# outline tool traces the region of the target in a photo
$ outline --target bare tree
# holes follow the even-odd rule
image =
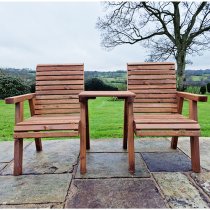
[[[142,43],[144,47],[150,48],[151,52],[148,60],[153,61],[164,61],[170,58],[175,58],[177,65],[177,74],[178,90],[184,90],[185,70],[185,66],[188,61],[186,56],[196,54],[201,55],[203,51],[209,49],[210,43],[210,3],[206,2],[179,2],[104,2],[106,13],[104,17],[98,19],[97,24],[97,28],[101,31],[102,41],[102,45],[106,48],[112,48],[119,45],[128,44]]]

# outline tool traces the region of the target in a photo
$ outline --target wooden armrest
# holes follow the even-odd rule
[[[36,94],[34,93],[29,93],[31,94],[26,94],[12,97],[6,98],[5,101],[6,104],[15,104],[19,102],[24,102],[22,101],[28,100],[34,98]]]
[[[203,95],[195,94],[184,92],[178,92],[177,90],[177,96],[183,98],[194,101],[205,102],[207,102],[207,98],[209,97]]]

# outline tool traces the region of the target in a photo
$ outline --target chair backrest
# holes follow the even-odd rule
[[[131,63],[127,64],[128,74],[128,89],[136,94],[136,97],[134,103],[134,113],[161,113],[159,114],[168,113],[177,113],[176,87],[176,83],[175,64],[167,62],[159,63],[153,62],[155,63]]]
[[[75,114],[80,112],[80,106],[78,96],[79,93],[84,90],[84,64],[66,64],[64,65],[38,65],[36,71],[36,90],[35,113],[36,115],[63,114]]]

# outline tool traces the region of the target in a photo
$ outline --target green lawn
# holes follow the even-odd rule
[[[97,98],[99,99],[89,101],[90,131],[91,138],[112,138],[122,137],[123,131],[123,101],[111,101],[110,98]],[[14,123],[14,105],[10,105],[4,104],[4,100],[0,100],[0,121],[1,119],[0,128],[0,141],[7,140],[12,140],[13,129]],[[202,130],[202,136],[210,136],[210,101],[206,103],[198,103],[199,115],[199,120]],[[188,102],[185,102],[183,111],[184,115],[188,116]],[[26,101],[25,106],[25,114],[24,112],[25,117],[29,117],[29,111],[28,104]]]

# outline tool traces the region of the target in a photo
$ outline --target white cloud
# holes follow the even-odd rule
[[[144,61],[146,57],[146,50],[139,45],[128,45],[116,47],[114,50],[107,52],[100,46],[100,33],[95,27],[97,19],[102,13],[102,6],[100,2],[26,2],[0,2],[0,67],[27,67],[35,69],[35,66],[39,63],[70,63],[85,62],[85,70],[105,70],[126,69],[126,63],[131,62]],[[209,59],[210,52],[206,52],[203,57],[193,57],[194,65],[188,68],[210,68]]]

